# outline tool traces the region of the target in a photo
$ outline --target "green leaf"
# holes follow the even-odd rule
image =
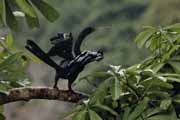
[[[169,81],[172,82],[179,82],[180,84],[180,75],[178,74],[169,73],[165,73],[163,74],[159,74],[164,77]]]
[[[150,76],[154,76],[154,74],[155,74],[153,70],[149,69],[146,69],[141,72],[143,74],[141,75]]]
[[[175,97],[174,95],[173,102],[175,102],[179,104],[180,104],[180,94],[177,94]]]
[[[109,88],[111,84],[110,83],[111,78],[104,81],[104,82],[99,85],[99,86],[95,91],[90,98],[90,104],[99,103],[103,103],[104,100],[106,95],[107,95],[108,88]]]
[[[72,120],[86,120],[88,113],[87,115],[87,110],[82,110],[84,111],[81,111],[77,113],[73,116]]]
[[[110,75],[106,72],[96,72],[92,74],[92,76],[97,77],[103,77],[108,76]]]
[[[172,102],[172,100],[170,99],[164,99],[166,100],[162,100],[160,104],[160,108],[163,110],[167,110],[170,106]]]
[[[84,108],[84,106],[83,105],[79,105],[74,108],[66,112],[62,113],[62,115],[61,119],[65,119],[64,118],[69,116],[75,113],[77,113],[83,110]]]
[[[166,63],[157,63],[155,64],[150,68],[156,73],[160,70],[162,69],[165,64]]]
[[[163,114],[164,113],[156,115],[149,118],[146,120],[178,120],[177,117],[176,113],[174,109],[172,109],[172,110]]]
[[[0,64],[0,70],[1,70],[10,65],[11,64],[15,63],[17,60],[22,54],[22,52],[18,52],[20,53],[16,53],[10,56],[1,63]]]
[[[0,108],[0,120],[5,120],[6,119],[4,115],[2,114],[4,110],[4,106],[1,105]]]
[[[180,73],[180,62],[169,62],[169,63],[177,73]]]
[[[1,82],[0,87],[0,94],[7,94],[8,93],[8,89],[6,84],[2,84]]]
[[[59,18],[59,13],[52,7],[47,3],[45,1],[41,0],[31,0],[32,2],[39,10],[44,16],[45,18],[51,22],[53,22],[57,19]]]
[[[7,0],[5,0],[5,21],[6,23],[12,30],[16,30],[17,25],[17,21],[14,15],[13,16],[13,12],[10,7]]]
[[[154,89],[150,91],[146,94],[150,97],[153,98],[158,98],[156,97],[163,99],[168,99],[170,96],[171,95],[167,92],[159,91]]]
[[[91,110],[89,110],[89,114],[90,120],[103,120],[95,111]]]
[[[162,60],[163,61],[169,59],[175,51],[179,49],[180,47],[179,45],[174,45],[171,50],[170,50],[166,53],[163,55]]]
[[[97,104],[93,106],[96,107],[109,112],[113,115],[116,116],[118,116],[118,113],[109,107],[105,105],[100,104]]]
[[[32,17],[26,14],[25,15],[26,21],[28,25],[31,29],[40,27],[40,25],[38,17]]]
[[[141,86],[142,85],[146,87],[152,86],[153,87],[159,87],[168,89],[172,89],[173,87],[174,86],[162,80],[155,78],[151,78],[146,80],[145,80],[141,82]]]
[[[151,42],[149,47],[151,51],[152,51],[156,50],[158,46],[159,38],[155,37],[152,39],[151,38]]]
[[[148,41],[146,40],[149,40],[155,32],[154,30],[147,30],[145,31],[144,31],[138,34],[138,35],[135,39],[134,41],[137,43],[138,47],[142,48],[141,47]]]
[[[141,100],[133,111],[129,116],[129,120],[136,120],[139,116],[140,118],[140,114],[141,116],[144,111],[148,106],[149,98],[145,97],[142,101]]]
[[[0,114],[0,120],[5,120],[6,119],[4,115],[2,114]]]
[[[180,32],[180,23],[176,23],[176,24],[171,25],[164,28],[165,30],[169,30],[177,32]]]
[[[112,82],[111,95],[112,93],[112,99],[115,100],[119,99],[120,95],[121,95],[122,91],[120,87],[120,82],[116,77]]]
[[[157,108],[150,108],[146,111],[147,113],[146,118],[147,118],[160,114],[162,112],[162,108],[161,110],[158,106]]]
[[[8,34],[6,40],[6,44],[8,48],[11,48],[13,45],[13,39],[12,34]]]
[[[3,113],[4,111],[4,106],[1,105],[0,108],[0,113]]]
[[[4,25],[5,23],[5,1],[4,0],[0,0],[0,4],[1,2],[0,7],[0,25]]]
[[[123,119],[121,120],[129,120],[129,116],[131,111],[131,109],[132,108],[128,107],[124,109]]]
[[[23,83],[16,81],[11,81],[9,85],[13,87],[13,88],[24,87],[26,86],[21,84]]]
[[[36,14],[34,8],[33,9],[32,5],[29,4],[27,0],[16,0],[16,3],[21,9],[25,14],[27,14],[32,17],[36,17]]]

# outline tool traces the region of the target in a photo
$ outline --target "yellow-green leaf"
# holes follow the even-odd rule
[[[29,4],[27,0],[16,0],[17,5],[21,8],[22,11],[32,17],[36,17],[36,14],[34,8],[33,9],[32,5]]]
[[[8,34],[6,40],[6,44],[8,48],[11,48],[13,45],[13,39],[12,34]]]
[[[86,120],[87,115],[87,111],[86,110],[82,110],[84,111],[81,111],[77,113],[73,116],[72,120]]]
[[[137,43],[138,47],[140,47],[141,48],[147,41],[148,40],[152,37],[151,36],[156,32],[153,30],[148,30],[144,31],[138,34],[134,41]]]

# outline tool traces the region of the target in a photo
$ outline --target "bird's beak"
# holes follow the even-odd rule
[[[99,61],[103,59],[104,57],[103,56],[103,52],[98,52],[97,57],[94,59],[97,61]]]

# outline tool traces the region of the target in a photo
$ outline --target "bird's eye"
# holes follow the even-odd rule
[[[96,51],[99,53],[103,53],[103,51],[101,50]]]

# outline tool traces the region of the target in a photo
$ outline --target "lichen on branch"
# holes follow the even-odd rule
[[[22,88],[18,88],[12,89],[6,94],[0,94],[0,105],[1,105],[13,102],[22,101],[28,101],[32,99],[39,99],[56,100],[70,102],[75,103],[87,97],[88,96],[82,93],[77,92],[73,92],[66,90],[61,90],[52,88],[44,87],[24,87]]]

